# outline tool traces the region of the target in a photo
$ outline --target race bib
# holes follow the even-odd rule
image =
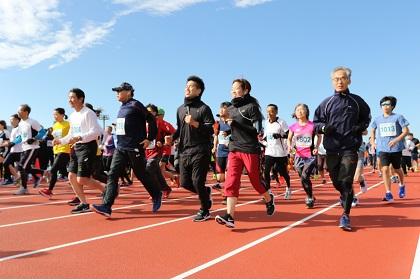
[[[123,135],[127,134],[125,132],[125,118],[117,118],[116,127],[116,135]]]
[[[156,140],[153,140],[152,142],[151,140],[147,148],[145,149],[154,149],[156,145]]]
[[[267,134],[267,143],[270,145],[274,145],[278,142],[275,141],[278,140],[274,138],[272,133],[268,133],[270,134]]]
[[[311,147],[312,143],[312,136],[302,135],[296,137],[296,147],[302,148],[306,148]]]
[[[48,140],[47,143],[47,147],[53,147],[53,141],[52,140]]]
[[[224,145],[228,146],[228,145],[230,141],[230,137],[228,136],[225,137],[222,133],[224,132],[220,132],[218,136],[218,141],[220,145]]]
[[[380,132],[380,136],[383,137],[392,137],[397,135],[396,126],[396,124],[394,123],[381,123],[379,126]]]
[[[54,130],[52,133],[53,137],[56,138],[62,138],[62,129],[56,129],[58,130]]]
[[[81,136],[82,132],[81,134],[81,127],[80,123],[73,123],[71,124],[72,136],[75,137]]]

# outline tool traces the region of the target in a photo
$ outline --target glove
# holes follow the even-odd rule
[[[274,139],[276,139],[281,138],[281,137],[280,133],[273,133],[273,135],[272,135]]]
[[[30,138],[27,140],[27,144],[31,145],[32,144],[36,141],[34,138]]]
[[[331,135],[335,132],[336,132],[336,128],[334,126],[330,125],[325,125],[322,129],[322,131],[326,136]]]
[[[365,129],[362,125],[354,125],[352,128],[352,134],[358,136],[362,134]]]

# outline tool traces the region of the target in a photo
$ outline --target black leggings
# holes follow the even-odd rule
[[[301,180],[301,183],[305,191],[305,192],[309,198],[313,198],[313,194],[311,178],[310,177],[313,171],[316,166],[316,161],[315,157],[307,158],[303,158],[296,156],[294,162],[294,164],[295,168],[299,175]]]
[[[264,177],[265,184],[268,190],[269,188],[271,179],[270,174],[270,172],[274,165],[274,171],[281,175],[285,180],[288,188],[290,188],[290,177],[287,170],[288,161],[288,157],[272,157],[267,155],[265,156]]]
[[[57,176],[58,171],[62,172],[62,170],[65,170],[70,160],[70,154],[68,153],[60,153],[56,155],[55,156],[54,161],[50,170],[51,176],[49,184],[49,189],[51,192],[54,188],[57,181],[58,174]]]

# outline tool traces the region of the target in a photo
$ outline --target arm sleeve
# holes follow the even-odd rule
[[[93,111],[89,110],[86,117],[87,123],[88,132],[81,135],[82,138],[85,143],[93,141],[98,139],[98,138],[101,134],[101,129],[99,124],[97,120],[96,114]]]
[[[314,116],[313,122],[315,126],[315,132],[318,133],[323,133],[322,130],[322,129],[326,124],[327,120],[326,122],[325,107],[324,102],[322,102],[317,108],[315,111]]]
[[[149,141],[154,141],[152,140],[156,139],[157,133],[157,126],[155,117],[150,113],[148,111],[146,114],[146,121],[148,125],[148,129],[147,138]]]
[[[211,110],[208,106],[205,106],[205,109],[202,116],[202,120],[200,123],[198,128],[197,129],[200,134],[207,137],[213,135],[214,130],[213,129],[214,122],[213,114]]]

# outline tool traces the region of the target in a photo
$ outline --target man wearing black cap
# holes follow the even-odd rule
[[[203,80],[196,76],[190,76],[187,80],[185,91],[185,95],[184,104],[179,107],[177,111],[177,130],[173,136],[174,140],[179,138],[179,143],[178,147],[180,167],[180,182],[181,186],[192,192],[197,193],[200,199],[201,207],[199,211],[193,220],[197,222],[208,220],[210,216],[209,210],[212,205],[210,194],[211,188],[206,187],[205,183],[210,161],[212,136],[214,120],[212,110],[201,99],[205,88]]]
[[[142,103],[133,98],[134,92],[134,88],[128,83],[124,82],[118,87],[112,88],[117,94],[118,101],[122,103],[118,115],[116,126],[116,132],[118,145],[113,157],[108,175],[108,181],[102,204],[92,205],[92,210],[107,217],[111,216],[112,210],[111,208],[118,194],[118,179],[124,168],[129,161],[135,174],[142,183],[152,198],[153,203],[152,212],[157,212],[161,205],[162,194],[161,191],[150,177],[146,175],[146,165],[145,150],[156,137],[157,129],[155,118],[147,110]],[[146,122],[148,126],[146,130]]]

